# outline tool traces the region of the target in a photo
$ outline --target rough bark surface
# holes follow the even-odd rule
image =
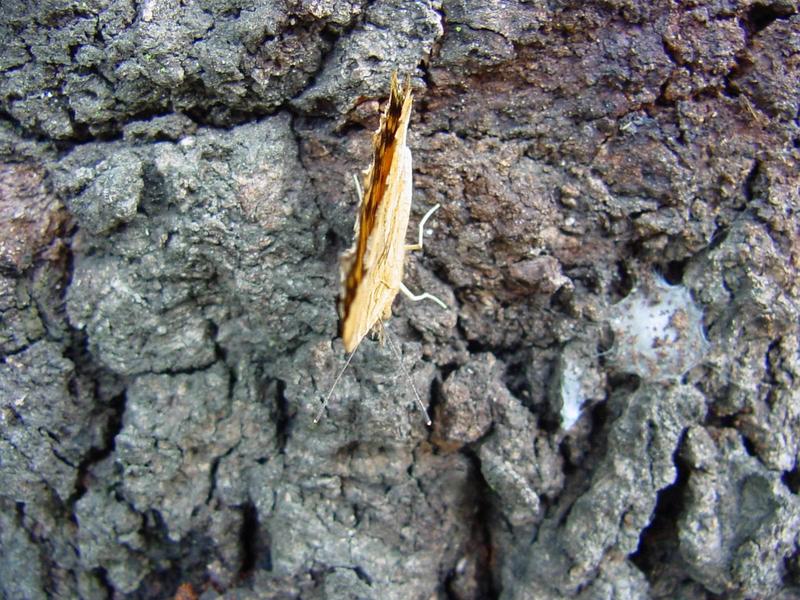
[[[0,14],[0,595],[7,598],[430,598],[473,599],[800,598],[800,283],[800,8],[789,0],[526,2],[521,0],[45,1],[6,0]],[[407,258],[406,282],[445,300],[450,309],[398,299],[387,328],[435,423],[426,429],[396,355],[373,340],[362,343],[319,425],[311,422],[345,357],[336,335],[337,254],[350,245],[356,202],[350,181],[369,161],[371,136],[394,69],[411,76],[416,97],[410,131],[415,181],[412,229],[429,206],[440,203],[421,251]]]

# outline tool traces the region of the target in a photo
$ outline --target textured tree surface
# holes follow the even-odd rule
[[[3,0],[0,21],[0,592],[4,598],[281,598],[470,599],[797,598],[800,594],[800,283],[800,8],[790,0],[607,1],[215,0],[199,1]],[[415,181],[411,231],[434,203],[443,205],[430,222],[424,250],[407,256],[406,284],[444,299],[449,308],[397,298],[387,329],[435,422],[427,429],[400,363],[388,346],[365,338],[318,425],[311,422],[346,357],[337,333],[338,254],[350,245],[357,204],[351,178],[369,164],[372,136],[393,70],[411,77],[415,98],[409,135]]]

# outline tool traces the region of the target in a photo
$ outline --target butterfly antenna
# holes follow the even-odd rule
[[[344,365],[338,373],[330,390],[319,409],[312,423],[316,424],[321,420],[322,416],[335,389],[357,350],[357,346],[349,355]]]
[[[414,393],[418,406],[422,413],[426,421],[426,426],[431,426],[432,422],[425,406],[422,401],[420,396],[404,364],[401,356],[393,341],[388,329],[383,329],[386,333],[386,340],[388,341],[389,345],[399,362],[402,372],[407,379]]]

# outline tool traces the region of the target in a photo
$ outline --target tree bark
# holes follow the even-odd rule
[[[4,2],[0,17],[0,525],[0,589],[6,598],[613,598],[793,598],[799,594],[800,452],[800,182],[799,169],[800,19],[796,2],[584,2],[420,0],[177,3],[91,2]],[[415,166],[411,232],[430,207],[442,204],[427,225],[423,249],[406,256],[406,286],[444,299],[448,308],[398,297],[384,332],[399,350],[364,339],[317,426],[312,421],[346,357],[337,334],[338,255],[350,245],[358,200],[351,180],[370,164],[373,134],[393,71],[411,78],[414,98],[408,142]],[[413,385],[434,418],[429,429],[415,404]]]

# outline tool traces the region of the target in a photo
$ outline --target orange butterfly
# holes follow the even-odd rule
[[[412,103],[410,79],[406,78],[404,88],[400,90],[395,72],[392,76],[389,102],[373,137],[373,160],[364,177],[365,189],[361,197],[360,211],[354,229],[354,245],[341,256],[341,276],[342,286],[339,299],[340,330],[345,350],[351,354],[334,383],[334,388],[360,342],[370,330],[381,330],[382,322],[391,318],[391,304],[400,290],[413,300],[432,299],[445,309],[443,301],[428,293],[414,295],[402,283],[405,254],[407,250],[421,249],[423,225],[439,205],[430,210],[421,221],[418,244],[409,245],[405,243],[411,206],[412,190],[412,157],[406,141]],[[430,420],[415,388],[418,402],[430,425]],[[333,392],[333,388],[320,409],[316,422]]]

